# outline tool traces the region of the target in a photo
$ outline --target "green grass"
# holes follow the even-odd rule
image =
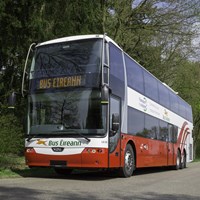
[[[21,157],[13,155],[0,155],[0,179],[2,178],[6,178],[25,177],[51,177],[56,175],[53,169],[47,168],[29,168],[25,165],[25,161],[24,157]]]
[[[200,158],[194,158],[196,159],[192,162],[200,162]]]

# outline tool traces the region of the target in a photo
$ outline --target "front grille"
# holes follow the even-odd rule
[[[65,149],[62,147],[54,147],[51,149],[55,152],[61,152]]]

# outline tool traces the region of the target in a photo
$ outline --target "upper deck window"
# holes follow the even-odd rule
[[[125,61],[127,69],[127,75],[128,87],[129,85],[132,89],[133,88],[143,94],[144,92],[144,85],[142,69],[137,63],[126,55],[125,56]]]
[[[35,55],[32,64],[30,74],[30,79],[45,77],[53,77],[65,75],[66,76],[70,76],[79,74],[92,73],[100,73],[101,56],[101,52],[102,40],[100,39],[89,39],[85,40],[82,40],[51,44],[37,47]]]
[[[145,71],[143,71],[144,73],[144,81],[145,91],[145,95],[155,101],[158,102],[158,89],[157,80],[149,73]]]
[[[122,52],[120,49],[111,43],[109,45],[110,49],[109,50],[110,60],[109,58],[110,64],[110,88],[112,89],[112,93],[116,95],[122,97],[120,98],[124,99],[124,91],[125,87],[124,82],[124,68]]]

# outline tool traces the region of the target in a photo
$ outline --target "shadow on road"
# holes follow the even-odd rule
[[[23,199],[34,200],[51,199],[56,200],[65,199],[72,200],[76,199],[83,200],[94,199],[98,200],[102,199],[102,198],[101,194],[97,192],[96,193],[80,192],[76,191],[78,192],[73,191],[73,192],[66,191],[60,192],[41,190],[25,188],[17,187],[9,187],[4,186],[0,187],[0,199],[19,200]],[[138,200],[170,200],[168,199],[175,200],[196,200],[200,199],[200,197],[196,196],[185,195],[179,194],[159,194],[155,192],[147,192],[140,195],[126,194],[120,194],[120,192],[111,192],[108,197],[108,199],[120,199],[133,200],[131,199]]]
[[[30,168],[32,169],[27,168],[22,170],[17,170],[13,169],[12,171],[22,177],[26,177],[43,178],[48,178],[65,179],[84,180],[92,181],[96,180],[97,181],[109,179],[120,178],[120,177],[117,171],[115,170],[74,170],[72,174],[64,175],[57,174],[52,168]],[[159,173],[163,172],[163,173],[169,170],[169,168],[159,167],[155,167],[157,168],[143,168],[135,170],[133,176],[138,176],[151,173]]]

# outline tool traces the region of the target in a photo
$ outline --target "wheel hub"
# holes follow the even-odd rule
[[[131,171],[132,169],[133,163],[134,163],[132,155],[130,151],[127,151],[125,157],[125,166],[128,171]]]

